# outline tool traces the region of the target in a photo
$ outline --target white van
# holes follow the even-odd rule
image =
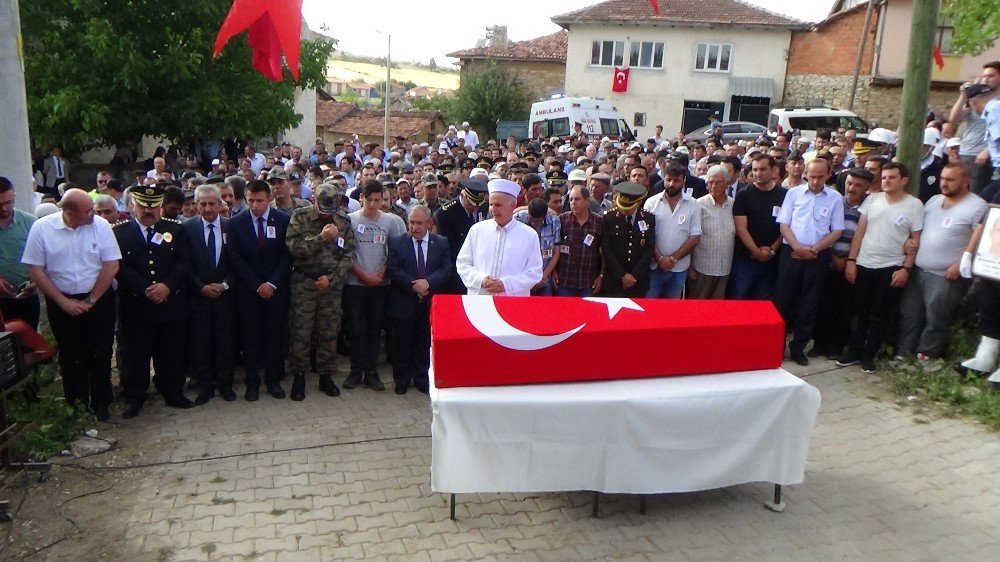
[[[814,137],[818,129],[827,129],[834,132],[841,127],[854,130],[859,138],[868,137],[869,125],[852,111],[826,107],[802,107],[800,108],[775,108],[770,111],[767,128],[774,134],[795,132],[810,137]]]
[[[559,137],[566,138],[574,134],[575,124],[580,124],[583,132],[590,137],[601,138],[606,136],[613,140],[629,141],[634,139],[634,135],[619,111],[607,100],[596,98],[583,98],[559,97],[537,102],[532,105],[529,117],[529,130],[533,138],[546,137]]]

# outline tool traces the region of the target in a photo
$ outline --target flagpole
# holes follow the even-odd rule
[[[18,4],[18,0],[0,0],[0,76],[4,76],[0,83],[0,103],[4,109],[0,114],[0,164],[0,175],[10,179],[15,188],[15,206],[26,212],[32,212],[32,196],[33,190],[29,131],[24,73],[24,66]]]
[[[390,113],[391,83],[391,34],[387,33],[386,82],[385,82],[384,113],[384,126],[383,147],[384,157],[388,159],[389,141]]]

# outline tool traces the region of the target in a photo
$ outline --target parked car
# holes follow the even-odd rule
[[[764,126],[756,123],[744,121],[734,121],[721,123],[723,130],[723,140],[727,141],[734,140],[755,140],[760,137],[768,134],[768,129]],[[713,129],[713,125],[706,125],[685,136],[688,141],[692,141],[703,142],[712,136]]]
[[[797,133],[810,137],[814,137],[818,129],[822,128],[835,131],[841,127],[855,130],[857,137],[863,138],[868,136],[870,125],[852,111],[826,107],[801,107],[799,108],[775,108],[770,111],[768,122],[768,129],[774,134],[785,132]]]

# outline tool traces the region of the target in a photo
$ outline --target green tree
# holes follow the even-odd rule
[[[325,85],[325,63],[334,46],[330,40],[304,41],[301,50],[300,81],[294,82],[287,70],[284,82],[274,84],[251,67],[251,53],[245,34],[233,38],[215,61],[211,57],[214,38],[231,4],[231,0],[187,0],[183,3],[148,0],[51,0],[44,2],[19,2],[24,41],[29,118],[33,140],[40,145],[58,142],[73,150],[137,140],[144,135],[160,136],[180,143],[201,136],[260,138],[274,135],[299,123],[303,117],[294,112],[293,99],[296,88],[313,88]]]
[[[531,106],[531,97],[519,83],[516,75],[492,63],[482,69],[473,71],[463,77],[453,105],[453,115],[448,116],[456,120],[469,121],[473,128],[484,134],[488,131],[495,131],[497,120],[526,120]]]
[[[443,96],[438,95],[428,98],[417,98],[412,101],[412,106],[416,109],[424,111],[438,111],[444,114],[447,120],[454,120],[456,115],[455,108],[455,100],[447,98]]]
[[[942,8],[942,17],[951,19],[954,26],[954,33],[951,44],[953,50],[958,53],[969,54],[979,54],[993,45],[997,37],[1000,37],[1000,0],[948,0]]]

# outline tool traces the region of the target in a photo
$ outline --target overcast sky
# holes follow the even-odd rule
[[[540,2],[536,0],[509,0],[493,4],[475,3],[463,8],[462,4],[434,0],[414,3],[385,0],[378,5],[371,17],[363,11],[352,10],[349,18],[341,18],[345,5],[331,0],[303,0],[303,13],[310,27],[318,31],[325,26],[325,33],[338,39],[340,50],[363,55],[383,57],[386,50],[386,37],[374,30],[392,34],[392,59],[427,63],[433,56],[438,64],[454,62],[443,55],[449,52],[474,47],[477,40],[485,37],[485,27],[493,25],[507,25],[510,40],[519,41],[549,34],[559,29],[549,18],[600,2],[600,0],[559,0],[555,2]],[[806,21],[819,21],[826,16],[834,0],[744,0],[749,3]],[[376,27],[366,26],[362,21],[382,19]]]

